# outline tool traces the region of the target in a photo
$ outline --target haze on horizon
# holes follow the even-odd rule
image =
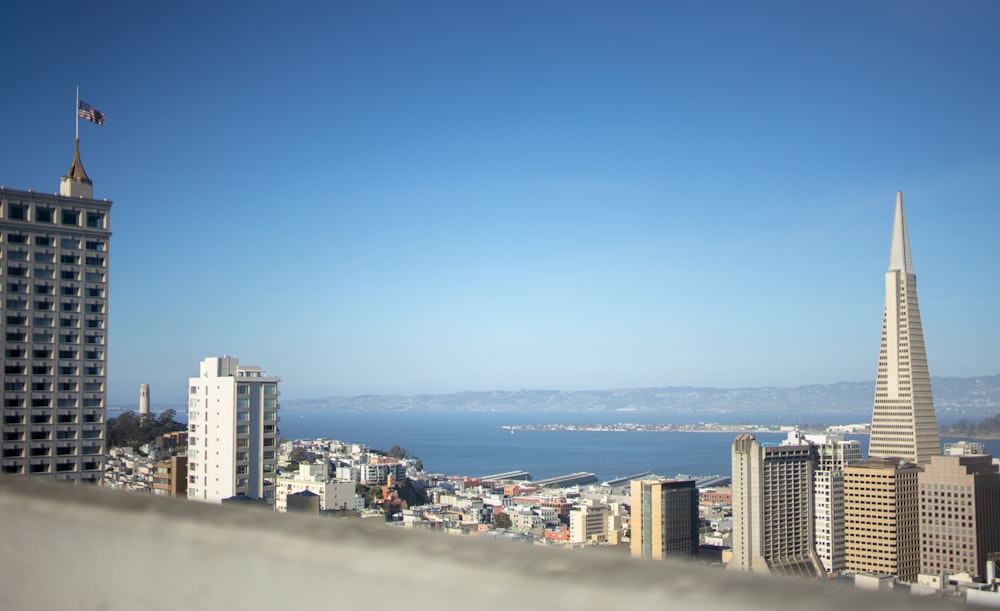
[[[996,226],[1000,226],[1000,80],[996,73],[998,4],[982,0],[957,5],[899,2],[838,4],[601,2],[472,4],[457,2],[132,4],[59,2],[0,5],[7,43],[0,60],[7,85],[0,106],[0,185],[54,193],[72,158],[74,92],[107,115],[106,126],[81,125],[81,154],[97,198],[112,198],[108,405],[133,404],[141,382],[152,385],[153,405],[183,403],[186,384],[205,356],[230,354],[281,377],[285,399],[334,395],[447,393],[468,390],[539,388],[571,390],[677,386],[751,387],[808,385],[874,379],[895,192],[903,190],[931,375],[964,377],[1000,373]]]

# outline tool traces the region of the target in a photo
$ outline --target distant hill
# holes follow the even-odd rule
[[[350,410],[504,411],[636,411],[686,414],[807,412],[811,411],[859,413],[871,409],[875,382],[842,382],[833,384],[784,388],[773,387],[729,389],[684,387],[648,388],[582,391],[530,390],[504,391],[470,391],[440,395],[397,396],[393,395],[369,395],[315,399],[286,400],[281,403],[284,411]],[[937,411],[989,416],[1000,410],[1000,375],[966,378],[932,377],[932,383]]]

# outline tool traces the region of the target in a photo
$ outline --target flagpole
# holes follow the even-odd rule
[[[79,138],[79,85],[76,88],[76,103],[74,111],[74,114],[76,118],[76,134],[75,136],[77,141]]]

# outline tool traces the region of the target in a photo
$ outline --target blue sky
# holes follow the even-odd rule
[[[93,1],[0,4],[5,31],[0,102],[0,185],[54,192],[72,157],[74,91],[108,116],[106,127],[81,123],[81,151],[97,197],[112,199],[109,403],[136,404],[139,383],[151,383],[154,407],[182,402],[186,382],[204,356],[231,354],[283,378],[283,397],[531,388],[592,389],[644,386],[788,386],[874,378],[895,190],[903,190],[932,376],[963,376],[999,373],[1000,172],[1000,6],[993,2],[318,2],[148,3]]]

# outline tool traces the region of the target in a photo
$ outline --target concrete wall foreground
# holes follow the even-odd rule
[[[941,609],[942,600],[859,591],[834,584],[756,578],[688,563],[660,563],[598,553],[540,548],[494,540],[472,540],[438,534],[404,531],[366,520],[332,520],[266,512],[246,507],[217,506],[176,499],[0,475],[0,609],[48,609],[116,611],[266,609],[354,609],[375,608],[508,611],[513,608],[544,608],[548,611],[599,609],[680,609],[762,611],[806,609],[810,611]]]

